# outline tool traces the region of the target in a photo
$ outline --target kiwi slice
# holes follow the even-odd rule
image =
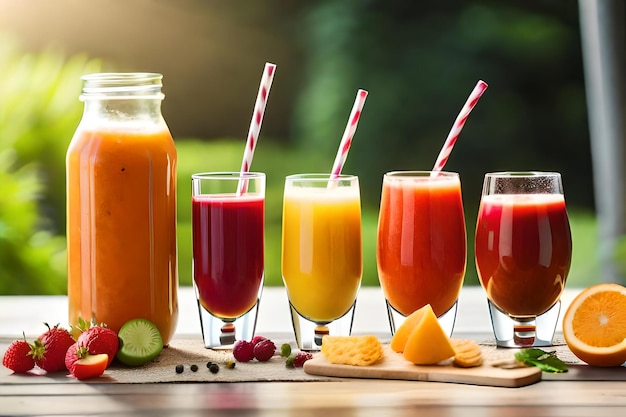
[[[116,357],[121,362],[129,366],[140,366],[152,360],[158,356],[163,348],[163,342],[159,331],[155,324],[148,320],[143,318],[132,319],[125,323],[120,329],[118,333],[120,344]]]

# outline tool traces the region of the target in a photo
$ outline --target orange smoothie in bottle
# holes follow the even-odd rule
[[[68,252],[68,291],[70,324],[76,325],[79,318],[105,324],[116,332],[127,321],[134,318],[150,319],[160,330],[164,344],[168,344],[174,333],[178,317],[177,290],[178,283],[176,229],[176,173],[177,155],[170,132],[160,114],[160,97],[153,98],[115,97],[111,99],[93,98],[86,92],[82,97],[85,101],[85,113],[67,152]],[[113,120],[104,116],[103,108],[117,108],[116,116],[127,115]]]
[[[362,242],[360,196],[358,186],[342,187],[300,187],[289,185],[289,179],[285,188],[283,212],[282,240],[282,272],[290,303],[304,317],[318,323],[328,323],[344,315],[354,304],[361,281],[362,271]]]

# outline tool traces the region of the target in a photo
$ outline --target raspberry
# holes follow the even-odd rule
[[[304,363],[308,360],[313,358],[313,354],[306,352],[298,352],[294,360],[294,367],[303,367]]]
[[[233,347],[233,355],[237,361],[242,362],[247,362],[251,360],[255,357],[254,352],[254,345],[250,342],[243,340],[238,340]]]
[[[254,357],[259,361],[263,362],[264,361],[268,361],[274,354],[276,350],[275,343],[268,339],[266,339],[259,342],[255,345],[253,349],[254,353]]]
[[[287,360],[287,366],[292,366],[296,368],[300,368],[303,367],[304,363],[308,360],[313,358],[313,355],[310,353],[301,351],[294,355],[291,355]]]
[[[267,338],[263,336],[257,336],[259,335],[255,336],[254,336],[251,342],[254,347],[257,343],[258,343],[264,340],[267,340]]]

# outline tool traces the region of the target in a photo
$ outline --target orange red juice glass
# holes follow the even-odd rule
[[[383,180],[377,238],[377,264],[380,283],[386,299],[392,334],[406,316],[429,303],[446,331],[451,334],[454,326],[457,300],[463,284],[466,266],[467,241],[460,179],[458,173],[440,172],[435,175],[428,171],[397,171],[384,174]]]
[[[282,231],[282,273],[289,299],[296,338],[300,348],[316,350],[321,342],[321,336],[326,333],[350,335],[355,303],[362,276],[362,240],[360,194],[358,177],[349,175],[341,175],[335,179],[326,174],[302,174],[287,176],[284,193]]]
[[[105,324],[116,332],[128,320],[141,317],[151,320],[160,330],[164,344],[168,344],[175,332],[178,315],[177,293],[178,281],[176,232],[176,184],[177,154],[172,137],[160,111],[161,99],[161,74],[133,74],[99,74],[86,76],[83,97],[86,110],[67,151],[67,183],[68,295],[70,324],[77,325],[79,318]]]

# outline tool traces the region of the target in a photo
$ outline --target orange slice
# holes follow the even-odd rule
[[[450,358],[455,355],[450,339],[443,329],[429,303],[424,308],[423,314],[421,318],[410,334],[404,347],[403,355],[405,359],[417,365],[433,365]]]
[[[408,316],[404,320],[392,337],[390,344],[391,349],[395,352],[399,353],[403,352],[407,341],[411,333],[416,326],[421,320],[425,312],[431,306],[427,305],[415,311]]]
[[[612,283],[603,283],[594,285],[583,290],[575,297],[563,316],[563,335],[570,350],[580,359],[590,365],[602,367],[621,366],[626,360],[626,287]]]

